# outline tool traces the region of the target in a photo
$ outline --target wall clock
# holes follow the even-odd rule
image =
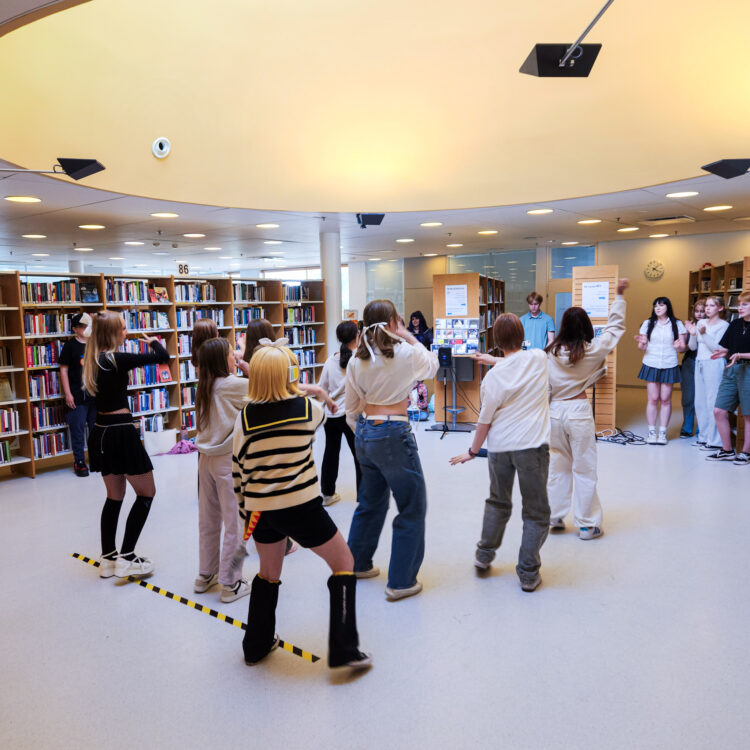
[[[651,260],[646,265],[644,269],[644,274],[647,279],[652,280],[658,280],[664,275],[664,266],[662,262],[658,260]]]

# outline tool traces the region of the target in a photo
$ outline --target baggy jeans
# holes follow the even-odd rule
[[[389,506],[389,497],[392,492],[399,514],[394,518],[388,581],[388,587],[396,589],[408,588],[414,585],[424,556],[425,538],[426,488],[415,438],[408,423],[387,420],[377,424],[360,417],[357,426],[355,440],[356,454],[360,464],[362,476],[358,491],[357,503],[350,529],[348,543],[354,558],[354,571],[370,570]]]
[[[486,500],[481,538],[477,545],[476,560],[489,564],[495,558],[496,550],[500,547],[506,526],[512,511],[512,491],[516,471],[518,475],[522,499],[523,532],[516,570],[521,583],[534,581],[541,565],[540,550],[549,533],[550,511],[547,494],[547,483],[549,467],[549,446],[544,444],[536,448],[488,454],[490,481],[490,497]]]
[[[698,421],[698,427],[701,441],[705,441],[706,445],[715,446],[722,446],[722,441],[716,423],[713,411],[717,395],[726,365],[725,359],[712,360],[708,359],[696,361],[695,382],[695,408]]]

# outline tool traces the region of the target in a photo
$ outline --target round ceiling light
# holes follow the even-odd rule
[[[204,238],[206,235],[202,233],[187,233],[182,235],[184,236],[182,237],[189,238]]]
[[[601,219],[587,219],[585,220],[579,220],[577,223],[581,225],[588,225],[601,223]]]
[[[41,199],[33,196],[6,196],[4,199],[11,202],[22,203],[36,203],[41,202]]]
[[[527,210],[527,215],[542,215],[552,213],[554,209],[545,208],[537,209]]]
[[[46,235],[40,234],[25,234],[21,237],[28,239],[43,239],[47,237]]]
[[[255,224],[256,228],[263,229],[272,229],[279,228],[280,225],[275,223],[262,223],[258,224]]]
[[[433,227],[438,227],[443,226],[443,222],[432,221],[434,222],[424,222],[420,224],[420,226],[428,228]]]
[[[171,218],[178,218],[179,214],[171,212],[157,212],[149,214],[153,217],[156,218],[170,219]]]
[[[97,224],[85,224],[81,225],[77,225],[79,229],[90,230],[101,230],[107,228],[103,225]]]

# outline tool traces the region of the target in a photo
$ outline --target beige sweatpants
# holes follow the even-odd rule
[[[577,527],[602,527],[602,512],[597,490],[597,451],[594,420],[591,405],[586,398],[564,401],[551,401],[550,406],[551,430],[548,495],[552,519],[563,519],[573,506],[574,522]]]

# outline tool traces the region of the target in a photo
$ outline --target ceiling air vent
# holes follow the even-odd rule
[[[670,224],[692,223],[696,221],[693,217],[685,215],[677,215],[679,216],[660,217],[642,220],[637,223],[648,226],[660,226]]]

